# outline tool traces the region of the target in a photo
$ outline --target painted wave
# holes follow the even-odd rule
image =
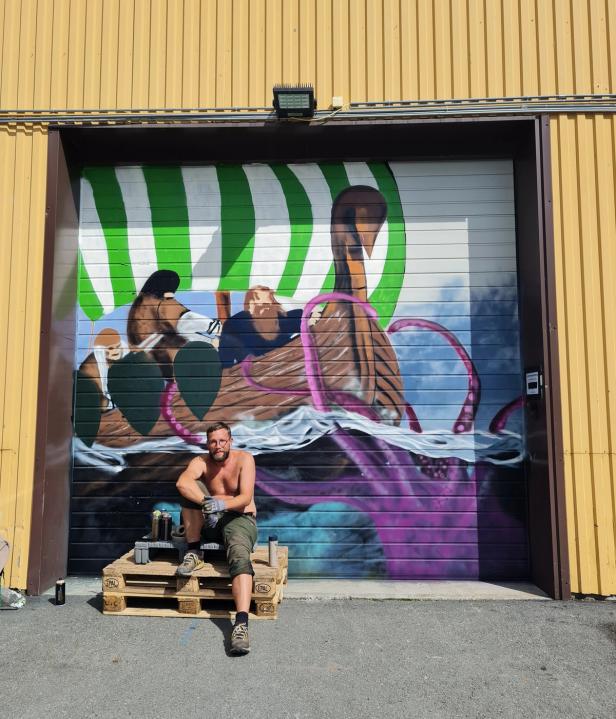
[[[302,406],[277,420],[260,422],[255,426],[248,422],[235,424],[233,428],[234,446],[255,455],[297,451],[305,448],[320,438],[329,434],[339,428],[361,432],[384,441],[390,445],[416,454],[434,458],[457,458],[469,463],[485,462],[497,465],[514,466],[524,458],[524,446],[522,438],[519,434],[507,431],[497,434],[479,430],[458,435],[447,429],[420,433],[414,433],[405,428],[376,422],[340,408],[333,412],[322,412],[308,406]],[[196,444],[189,444],[177,436],[142,441],[127,448],[110,448],[98,443],[88,447],[78,438],[74,437],[74,455],[76,464],[102,468],[113,474],[120,472],[126,465],[126,455],[148,452],[170,452],[203,451],[203,447]]]

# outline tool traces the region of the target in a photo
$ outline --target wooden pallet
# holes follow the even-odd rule
[[[134,549],[103,569],[103,613],[129,616],[232,617],[235,611],[231,590],[231,582],[225,557],[217,553],[205,556],[206,565],[188,577],[180,577],[175,574],[178,564],[177,557],[160,559],[142,565],[135,561]],[[278,568],[269,567],[267,547],[257,547],[251,558],[255,572],[251,608],[251,615],[256,618],[276,619],[279,604],[282,600],[288,575],[288,547],[278,547]]]

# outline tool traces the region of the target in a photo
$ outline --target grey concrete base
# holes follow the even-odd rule
[[[546,594],[530,583],[498,583],[475,581],[403,581],[381,580],[335,580],[291,579],[285,590],[286,599],[310,600],[351,599],[396,600],[549,600]],[[66,594],[74,596],[95,596],[101,592],[101,577],[68,577],[66,581]],[[44,593],[49,596],[54,594],[54,587]]]
[[[65,581],[66,587],[66,596],[96,596],[102,592],[102,577],[67,577]],[[43,596],[55,596],[55,587],[51,587],[43,593]]]
[[[495,583],[476,581],[404,581],[382,580],[298,580],[290,580],[285,592],[285,598],[311,600],[343,599],[406,600],[543,600],[550,599],[545,593],[530,583]]]

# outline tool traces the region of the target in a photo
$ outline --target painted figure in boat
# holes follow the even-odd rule
[[[289,342],[291,338],[299,333],[302,314],[302,309],[286,311],[275,297],[272,289],[258,284],[246,293],[244,301],[244,309],[230,317],[224,324],[221,335],[219,352],[222,368],[230,367],[241,362],[248,356],[258,357]]]

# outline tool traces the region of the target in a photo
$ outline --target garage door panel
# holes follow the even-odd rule
[[[261,542],[272,532],[290,549],[290,573],[295,576],[417,578],[517,578],[528,574],[525,520],[524,433],[520,412],[521,378],[517,300],[515,216],[512,163],[505,159],[486,161],[260,163],[252,165],[107,167],[85,168],[81,188],[78,322],[76,328],[77,411],[71,512],[70,571],[91,571],[116,558],[147,530],[151,510],[166,508],[180,521],[176,479],[203,444],[206,426],[219,419],[231,423],[235,448],[252,452],[257,464],[256,492]]]
[[[436,162],[429,161],[409,162],[390,161],[390,165],[397,176],[428,178],[429,177],[440,177],[457,176],[471,182],[475,176],[486,175],[494,176],[499,175],[511,178],[511,161],[505,160],[494,160],[487,163],[480,161],[440,160]]]
[[[392,560],[388,567],[392,579],[404,579],[409,576],[421,576],[428,580],[432,579],[437,580],[445,576],[455,579],[465,579],[470,576],[503,580],[510,578],[524,578],[527,572],[527,562],[523,560],[499,560],[487,562],[470,560],[445,559],[437,560]],[[361,576],[372,577],[379,576],[383,569],[383,559],[363,560],[347,560],[336,563],[332,570],[331,577],[344,579],[357,577],[365,567],[365,573]],[[322,573],[319,560],[289,560],[289,575],[297,574],[301,571],[308,577],[320,577]]]

